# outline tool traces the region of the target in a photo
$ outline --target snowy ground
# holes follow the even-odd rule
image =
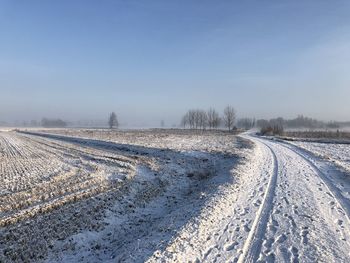
[[[350,258],[349,252],[350,246],[350,229],[349,212],[350,204],[349,179],[347,174],[333,163],[319,158],[313,154],[288,143],[250,137],[256,142],[269,148],[275,163],[270,182],[271,193],[264,196],[270,196],[272,203],[268,202],[265,207],[261,206],[262,216],[256,218],[257,225],[253,233],[251,241],[247,241],[245,256],[244,261],[253,262],[258,259],[262,261],[302,262],[348,262]]]
[[[213,200],[213,208],[208,210],[207,217],[201,218],[197,224],[191,224],[185,227],[181,232],[165,250],[153,255],[149,262],[162,261],[183,262],[189,260],[193,262],[349,262],[350,239],[350,192],[348,175],[331,162],[322,159],[291,144],[259,138],[249,135],[241,136],[251,140],[255,143],[255,151],[249,162],[236,171],[241,175],[234,186],[227,186],[224,198]]]
[[[350,144],[340,144],[324,143],[308,142],[294,141],[293,144],[299,147],[309,151],[322,158],[326,160],[330,160],[335,163],[347,170],[350,174]]]
[[[10,132],[0,133],[1,165],[1,196],[0,261],[91,262],[350,262],[350,183],[348,165],[348,146],[281,141],[244,134],[237,137],[220,132],[199,134],[187,131],[140,131],[118,132],[82,130],[54,130],[39,134],[26,134]]]
[[[223,185],[232,184],[235,179],[232,174],[232,169],[244,161],[251,151],[251,144],[234,136],[225,134],[184,134],[133,132],[119,133],[115,139],[103,140],[44,134],[27,134],[11,132],[1,132],[0,137],[1,204],[0,217],[1,222],[0,237],[0,261],[23,261],[72,262],[81,261],[88,262],[105,261],[116,262],[120,261],[139,262],[144,261],[159,249],[165,248],[172,238],[188,222],[200,215],[207,202],[218,193]],[[147,146],[137,145],[138,140]],[[123,144],[115,142],[117,137]]]

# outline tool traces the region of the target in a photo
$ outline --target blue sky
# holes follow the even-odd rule
[[[300,113],[322,119],[350,120],[350,115],[350,66],[350,1],[344,1],[125,1],[43,1],[26,1],[0,0],[0,121],[40,119],[44,116],[65,118],[70,120],[87,119],[104,119],[112,109],[117,112],[122,123],[145,125],[157,125],[162,118],[169,124],[177,123],[186,109],[215,107],[220,111],[228,104],[234,105],[240,117],[293,117]]]

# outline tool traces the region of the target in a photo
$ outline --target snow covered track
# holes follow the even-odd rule
[[[338,175],[337,171],[331,164],[321,160],[316,160],[314,156],[294,146],[277,141],[266,140],[246,135],[257,144],[263,144],[270,148],[276,158],[276,168],[273,174],[277,176],[274,197],[269,185],[264,200],[270,202],[268,206],[263,202],[258,212],[238,262],[274,262],[348,262],[350,258],[349,251],[350,226],[348,218],[349,201],[333,182]],[[341,183],[350,184],[349,180]]]
[[[317,166],[317,162],[320,162],[320,159],[319,159],[310,153],[307,152],[294,146],[286,144],[285,146],[287,147],[305,159],[315,171],[319,176],[325,184],[328,190],[332,195],[337,202],[339,206],[343,209],[345,213],[349,223],[350,223],[350,199],[344,197],[342,192],[332,181],[327,175],[327,168],[325,172],[321,170],[325,168],[324,165],[319,168]],[[341,171],[333,170],[333,176],[337,176],[337,173],[344,173]]]
[[[262,240],[265,233],[268,221],[272,208],[273,197],[274,197],[277,179],[278,174],[278,170],[277,158],[273,150],[261,140],[256,140],[256,142],[261,144],[268,148],[273,157],[273,171],[271,171],[271,174],[264,198],[255,218],[247,239],[244,245],[242,254],[240,257],[238,262],[256,262],[260,252],[262,243]]]
[[[235,175],[236,179],[234,185],[225,185],[218,196],[208,203],[199,222],[194,222],[186,226],[163,252],[154,255],[148,262],[183,262],[187,261],[198,262],[349,262],[350,240],[350,225],[348,219],[348,193],[350,184],[348,176],[343,174],[341,183],[342,189],[337,184],[338,172],[333,164],[320,160],[316,161],[313,157],[300,149],[278,141],[273,141],[250,135],[241,135],[247,139],[252,140],[255,144],[254,154],[248,158],[248,162],[236,168]]]

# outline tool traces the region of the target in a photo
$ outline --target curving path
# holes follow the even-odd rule
[[[340,173],[337,167],[332,163],[317,158],[313,154],[282,141],[275,141],[244,133],[241,137],[253,141],[256,146],[251,156],[243,166],[237,167],[234,176],[236,181],[222,190],[218,197],[207,205],[198,221],[185,227],[175,238],[165,251],[159,252],[149,259],[150,262],[281,262],[350,262],[350,222],[349,218],[350,202],[343,190],[348,187],[339,188],[338,185],[350,184],[350,179]]]
[[[275,168],[265,193],[264,201],[259,209],[248,237],[245,242],[239,262],[320,262],[350,262],[350,241],[349,200],[343,197],[340,191],[332,181],[337,175],[333,169],[327,169],[328,165],[310,154],[298,148],[282,142],[258,138],[251,135],[243,135],[262,147],[267,147],[275,159]]]

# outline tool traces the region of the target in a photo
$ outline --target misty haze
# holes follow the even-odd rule
[[[350,262],[350,1],[248,1],[120,1],[73,0],[45,1],[0,0],[0,262],[294,262]]]

